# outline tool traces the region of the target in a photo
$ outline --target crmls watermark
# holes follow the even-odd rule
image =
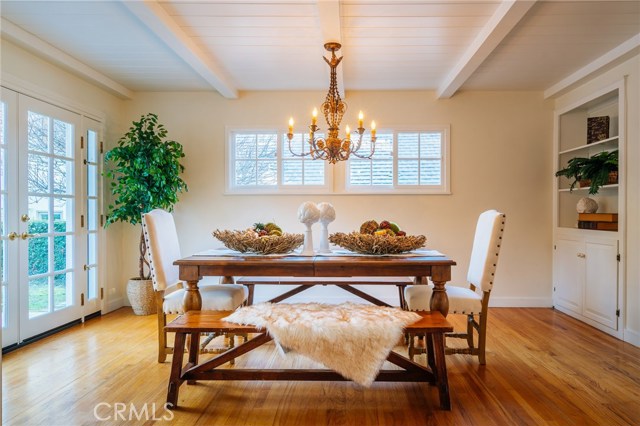
[[[142,421],[140,420],[171,421],[174,417],[174,413],[169,409],[173,406],[170,402],[159,406],[154,403],[145,403],[141,406],[137,406],[133,403],[128,404],[121,402],[112,403],[100,402],[94,408],[93,413],[95,418],[100,421],[112,421],[117,420],[128,421],[135,420]]]

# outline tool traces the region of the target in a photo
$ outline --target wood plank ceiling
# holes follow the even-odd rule
[[[19,1],[3,0],[2,5],[2,36],[72,70],[123,97],[130,97],[132,91],[216,90],[226,97],[235,98],[241,90],[327,90],[329,69],[321,58],[325,41],[340,41],[345,59],[340,68],[339,85],[346,90],[434,90],[439,97],[451,97],[459,90],[540,90],[552,95],[590,72],[598,63],[612,64],[638,52],[640,43],[640,1],[544,1],[350,0],[282,0],[196,1],[192,0],[140,1]]]

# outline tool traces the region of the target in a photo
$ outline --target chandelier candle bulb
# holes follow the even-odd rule
[[[350,138],[350,127],[347,125],[345,129],[346,135],[346,139],[349,140]]]
[[[289,119],[289,123],[288,132],[292,134],[293,133],[293,129],[294,121],[292,117]]]
[[[372,121],[371,124],[371,135],[372,141],[373,143],[375,138],[376,132],[376,126],[375,121]]]
[[[363,127],[363,120],[364,116],[362,111],[360,111],[358,117],[358,127],[361,128]]]
[[[314,108],[312,114],[312,125],[316,125],[317,123],[317,115],[318,113],[317,108]]]

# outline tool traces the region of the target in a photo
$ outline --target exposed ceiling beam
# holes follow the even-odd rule
[[[437,92],[438,98],[450,98],[478,68],[521,20],[537,0],[504,0],[500,5],[459,61],[440,86]]]
[[[238,98],[238,92],[223,69],[211,55],[206,53],[196,45],[194,41],[190,38],[161,6],[154,0],[134,1],[122,0],[122,4],[126,7],[172,50],[224,97],[233,99]]]
[[[76,59],[68,54],[26,31],[7,20],[2,17],[0,27],[2,36],[48,60],[49,61],[58,65],[78,76],[97,85],[122,99],[133,99],[133,92],[108,77]]]
[[[318,10],[319,24],[322,34],[323,42],[335,42],[342,43],[341,36],[341,27],[340,4],[339,0],[317,0],[317,6]],[[345,94],[343,72],[343,66],[342,62],[336,71],[340,96],[344,98]]]
[[[560,95],[569,90],[574,85],[593,74],[606,68],[617,64],[636,54],[640,51],[640,32],[636,35],[605,54],[573,73],[544,91],[544,99]]]

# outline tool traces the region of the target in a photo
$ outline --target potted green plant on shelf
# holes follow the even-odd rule
[[[604,151],[590,157],[576,157],[569,160],[566,167],[556,172],[557,177],[563,176],[573,180],[570,187],[571,192],[578,183],[581,186],[589,186],[589,194],[597,194],[601,186],[617,182],[618,164],[618,150],[612,151]]]
[[[185,169],[179,160],[184,157],[182,145],[175,141],[166,140],[167,131],[162,124],[158,124],[157,114],[150,113],[141,116],[140,121],[134,121],[128,132],[117,142],[117,146],[105,154],[106,170],[103,174],[111,180],[110,189],[114,199],[113,204],[108,206],[109,211],[105,226],[119,221],[135,225],[141,222],[142,215],[157,207],[170,211],[178,200],[178,194],[189,189],[180,176]],[[127,285],[127,294],[136,314],[145,315],[155,313],[155,302],[146,253],[147,247],[141,230],[139,248],[139,276],[130,280]]]

